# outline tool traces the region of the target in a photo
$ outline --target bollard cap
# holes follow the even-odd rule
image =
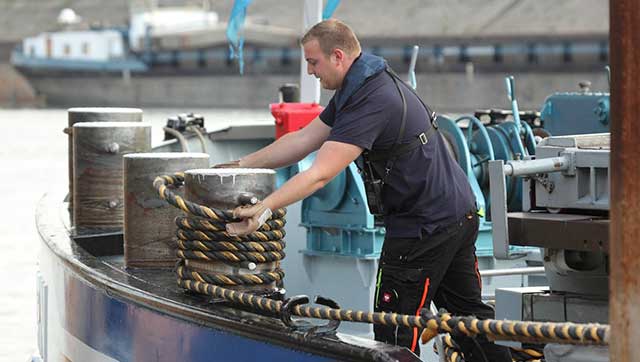
[[[209,158],[209,154],[205,153],[185,152],[156,152],[158,153],[150,152],[144,153],[132,153],[124,155],[124,158],[133,159],[133,158],[138,159],[175,159],[198,158]]]
[[[210,169],[194,169],[185,171],[185,174],[194,175],[234,175],[257,174],[276,174],[275,170],[271,169],[259,168],[212,168]]]
[[[105,114],[103,113],[112,114],[141,114],[144,112],[138,108],[111,107],[74,107],[67,110],[68,113],[98,113]]]
[[[78,127],[79,128],[118,128],[139,127],[151,127],[151,123],[141,122],[80,122],[73,125],[74,128]]]

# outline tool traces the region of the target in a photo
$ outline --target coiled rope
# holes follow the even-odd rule
[[[231,212],[203,206],[189,201],[174,193],[169,187],[181,187],[184,183],[184,173],[156,177],[153,184],[161,199],[185,212],[188,216],[177,217],[175,221],[178,227],[177,236],[177,255],[180,260],[176,268],[179,283],[188,289],[197,290],[190,288],[191,282],[196,282],[227,286],[250,285],[264,285],[283,280],[284,272],[278,266],[272,271],[250,274],[231,274],[197,271],[189,267],[189,260],[200,261],[219,261],[237,263],[242,265],[278,262],[284,258],[284,241],[285,209],[276,210],[271,217],[258,231],[246,236],[233,236],[227,233],[225,227],[226,223],[236,221]]]
[[[154,186],[161,198],[192,216],[177,218],[180,250],[177,255],[182,259],[177,267],[178,285],[183,288],[204,294],[259,311],[282,315],[284,302],[222,287],[219,285],[232,286],[242,283],[265,283],[283,279],[284,273],[278,268],[272,272],[248,275],[233,275],[207,274],[188,269],[184,261],[190,258],[206,260],[222,260],[234,262],[280,260],[284,257],[284,218],[286,211],[282,209],[276,210],[264,226],[254,233],[244,237],[230,236],[225,230],[226,223],[236,221],[230,211],[223,211],[196,204],[185,200],[168,189],[168,185],[179,187],[184,183],[184,173],[177,173],[173,175],[158,176],[154,181]],[[610,336],[610,329],[608,325],[593,324],[551,323],[501,320],[481,320],[471,316],[463,317],[453,316],[446,312],[433,313],[428,309],[423,309],[419,316],[393,313],[360,311],[296,304],[288,312],[301,317],[378,324],[383,325],[427,329],[434,338],[439,333],[454,333],[472,337],[483,333],[491,340],[508,340],[532,343],[552,343],[608,345]]]

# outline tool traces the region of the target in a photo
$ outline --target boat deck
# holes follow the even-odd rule
[[[208,297],[183,290],[176,283],[176,276],[171,268],[145,269],[125,268],[123,253],[123,236],[117,233],[87,236],[73,238],[68,218],[68,204],[63,202],[64,196],[49,194],[43,198],[37,210],[36,223],[44,244],[41,253],[49,254],[49,259],[62,264],[65,276],[65,289],[88,286],[109,297],[140,309],[184,322],[189,322],[203,328],[223,333],[231,334],[279,348],[306,352],[311,355],[339,360],[385,360],[412,361],[420,359],[408,350],[358,337],[340,333],[329,335],[306,335],[288,328],[277,317],[257,314]],[[77,306],[87,304],[87,293],[78,293],[80,297],[66,296],[65,304]]]

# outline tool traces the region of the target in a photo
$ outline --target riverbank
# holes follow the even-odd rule
[[[43,96],[39,96],[26,78],[13,68],[10,64],[4,63],[0,63],[0,84],[3,84],[0,88],[0,107],[9,108],[38,107],[44,106],[45,100]]]

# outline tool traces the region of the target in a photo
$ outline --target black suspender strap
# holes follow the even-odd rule
[[[407,143],[401,143],[405,131],[407,106],[405,97],[397,80],[403,81],[389,68],[386,69],[392,78],[401,96],[403,107],[401,124],[397,138],[391,148],[383,149],[373,149],[364,153],[365,159],[371,162],[387,161],[385,167],[385,174],[382,181],[386,181],[386,177],[390,172],[397,157],[413,150],[418,147],[428,143],[432,136],[437,133],[437,124],[435,120],[436,116],[421,99],[413,89],[410,89],[423,105],[430,118],[430,127],[425,131],[421,133]]]
[[[422,100],[415,90],[411,87],[407,87],[418,99],[425,109],[430,118],[430,123],[433,123],[436,119],[436,113],[432,111],[431,110]],[[388,66],[387,70],[391,76],[403,82],[399,76],[390,68]]]
[[[386,183],[386,179],[390,172],[397,157],[396,151],[399,144],[404,136],[406,123],[406,118],[407,108],[406,99],[399,84],[397,78],[388,70],[400,94],[402,102],[402,111],[401,122],[398,134],[395,141],[390,149],[390,154],[387,154],[385,169],[385,173],[382,177],[382,181]]]

